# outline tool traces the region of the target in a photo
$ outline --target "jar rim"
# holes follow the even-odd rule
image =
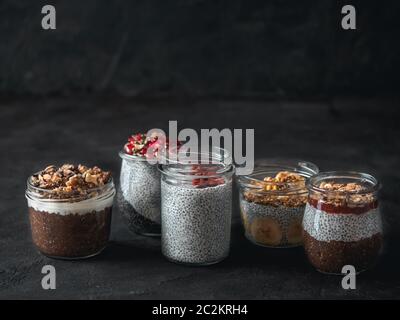
[[[216,147],[211,147],[211,152],[190,152],[190,156],[199,157],[197,160],[191,159],[172,159],[168,157],[162,159],[167,162],[158,165],[158,170],[163,174],[174,177],[178,177],[182,179],[189,180],[201,178],[204,179],[213,178],[217,178],[226,173],[234,173],[234,169],[230,152],[224,148]],[[210,169],[219,166],[217,170],[210,171],[206,174],[200,176],[195,174],[196,173],[195,166],[200,166],[204,169]],[[209,157],[209,161],[202,163],[203,155]]]
[[[120,150],[118,154],[119,154],[119,157],[125,160],[130,160],[143,161],[147,161],[147,158],[143,156],[133,155],[127,154],[124,150]]]
[[[181,178],[182,179],[187,180],[200,179],[198,178],[205,179],[209,179],[221,177],[221,175],[229,173],[233,174],[234,172],[234,166],[230,164],[231,165],[222,165],[221,169],[217,170],[211,174],[203,175],[199,175],[193,174],[197,171],[193,170],[189,170],[174,168],[172,168],[171,165],[164,165],[160,164],[159,166],[158,164],[158,169],[161,173],[171,177]],[[200,164],[195,164],[198,165]]]
[[[203,152],[203,150],[197,151],[195,152],[191,151],[191,154],[196,155],[213,155],[212,159],[222,163],[232,164],[232,157],[231,153],[227,149],[219,147],[213,146],[209,146],[207,152]],[[181,163],[177,158],[179,154],[183,149],[184,151],[184,145],[168,149],[168,152],[165,153],[161,155],[161,160],[167,164],[175,163],[177,164]],[[177,157],[171,158],[170,155],[171,155],[173,154],[177,155]]]
[[[242,187],[257,190],[258,188],[260,193],[268,193],[285,194],[293,192],[298,192],[302,191],[306,192],[306,188],[297,183],[279,182],[268,182],[256,177],[257,176],[267,177],[269,173],[275,173],[279,171],[287,171],[297,173],[307,179],[319,173],[319,168],[312,162],[302,160],[286,159],[268,159],[261,164],[255,166],[255,168],[251,174],[237,177],[238,184]],[[265,190],[264,186],[269,186],[267,185],[282,186],[288,187],[283,190]],[[253,184],[252,182],[262,182],[263,186]]]
[[[321,193],[341,195],[346,194],[368,194],[378,192],[381,188],[381,184],[375,177],[370,174],[362,172],[352,171],[329,171],[325,172],[321,172],[315,175],[308,180],[306,184],[308,190],[316,191]],[[369,186],[362,190],[329,190],[319,187],[320,183],[324,181],[333,181],[338,179],[347,179],[351,182],[360,182],[367,186]]]
[[[31,180],[34,175],[40,174],[40,171],[28,177],[27,181],[27,185],[26,196],[30,197],[34,195],[45,194],[51,194],[55,190],[37,187],[33,185]],[[109,181],[105,184],[101,186],[87,189],[84,191],[89,194],[93,193],[98,192],[97,196],[103,196],[108,190],[113,192],[114,188],[114,182],[112,176]],[[88,198],[83,195],[77,195],[72,197],[64,198],[48,198],[44,197],[40,200],[59,201],[61,202],[66,201],[72,202],[76,201],[80,201],[88,199],[93,199],[90,197]]]

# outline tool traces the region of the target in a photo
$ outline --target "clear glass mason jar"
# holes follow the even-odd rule
[[[167,259],[174,262],[192,265],[209,265],[219,262],[228,256],[230,247],[232,200],[232,178],[234,170],[230,156],[226,150],[213,147],[210,153],[190,153],[191,160],[181,160],[158,166],[162,174],[161,187],[162,252]]]
[[[152,164],[144,157],[133,155],[129,155],[122,150],[119,154],[122,160],[120,176],[120,183],[117,194],[117,201],[119,210],[122,214],[130,230],[138,234],[148,236],[160,236],[161,232],[160,188],[160,181],[161,175],[156,164]]]
[[[307,184],[309,195],[303,221],[305,251],[312,265],[318,270],[324,273],[341,274],[343,266],[352,265],[358,273],[370,268],[376,263],[382,247],[383,239],[381,216],[378,205],[378,192],[380,188],[379,182],[372,176],[366,173],[350,172],[325,172],[312,177]]]
[[[109,239],[113,201],[115,194],[115,188],[112,179],[104,186],[87,190],[86,197],[76,196],[61,199],[53,198],[54,191],[33,186],[30,177],[27,182],[27,189],[25,194],[27,199],[32,235],[33,243],[41,253],[49,257],[63,259],[81,259],[91,257],[100,253],[106,246]]]
[[[308,193],[305,183],[310,177],[318,173],[318,167],[310,162],[295,160],[272,159],[265,162],[261,165],[256,166],[252,174],[244,176],[238,176],[237,180],[239,188],[239,197],[241,218],[246,238],[255,244],[266,247],[281,248],[294,247],[302,245],[302,220],[307,199]]]

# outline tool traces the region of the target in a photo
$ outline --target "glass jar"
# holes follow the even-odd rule
[[[230,247],[232,200],[232,178],[234,171],[230,156],[225,149],[213,148],[210,153],[190,153],[191,160],[181,160],[158,166],[162,174],[161,182],[162,252],[167,259],[174,262],[192,265],[209,265],[219,262],[228,256]]]
[[[302,245],[302,221],[308,193],[305,183],[309,178],[318,172],[318,167],[310,162],[295,160],[269,160],[260,165],[256,166],[252,174],[244,176],[238,176],[239,196],[241,218],[246,238],[253,243],[261,246],[277,248],[295,247]]]
[[[39,188],[32,185],[30,176],[27,183],[26,198],[27,198],[33,243],[41,253],[52,258],[69,259],[81,259],[91,257],[100,253],[106,246],[109,239],[113,201],[115,194],[115,189],[112,179],[104,186],[87,190],[87,194],[84,198],[81,196],[76,196],[60,199],[53,198],[53,190]]]
[[[122,214],[130,230],[138,234],[148,236],[160,236],[161,231],[160,194],[160,180],[161,176],[156,164],[152,164],[144,157],[126,154],[123,150],[118,154],[122,159],[120,178],[120,183],[117,194],[117,201],[119,210]]]
[[[378,191],[380,187],[379,182],[372,176],[368,174],[355,172],[325,172],[317,175],[310,179],[307,185],[309,192],[309,196],[303,221],[305,251],[312,265],[318,270],[325,273],[341,274],[344,265],[353,265],[357,273],[368,269],[374,265],[381,251],[383,241],[381,216],[378,206]]]

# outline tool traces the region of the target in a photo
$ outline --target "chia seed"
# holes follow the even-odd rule
[[[159,236],[161,229],[160,204],[160,173],[157,168],[157,165],[153,165],[144,160],[131,160],[123,159],[122,162],[120,177],[120,185],[118,189],[117,200],[118,207],[124,218],[130,230],[136,233],[144,235]]]
[[[246,237],[252,242],[259,245],[270,247],[293,247],[302,245],[301,232],[301,225],[304,212],[304,206],[295,207],[291,207],[266,205],[249,202],[242,198],[241,203],[241,215]],[[269,232],[257,232],[257,225],[259,225],[261,229],[263,223]]]
[[[250,175],[238,177],[241,215],[246,237],[253,243],[262,246],[276,248],[283,248],[301,246],[303,242],[302,235],[302,222],[304,210],[308,195],[308,191],[306,188],[306,182],[310,177],[318,172],[318,167],[312,163],[301,160],[275,160],[267,160],[261,165],[257,166],[254,171]]]
[[[322,241],[342,241],[346,242],[357,241],[370,237],[382,231],[382,224],[379,212],[379,209],[373,209],[361,214],[351,214],[329,213],[315,208],[311,205],[307,203],[303,223],[304,230],[311,236],[317,240]]]
[[[325,273],[341,274],[342,267],[345,265],[353,265],[358,273],[363,271],[374,265],[380,253],[383,241],[381,219],[378,209],[373,209],[361,214],[353,214],[329,213],[315,208],[311,205],[307,204],[303,220],[304,234],[304,244],[306,253],[312,265],[318,270]]]
[[[366,173],[350,172],[335,172],[320,173],[314,176],[308,181],[309,196],[303,220],[304,248],[311,264],[319,271],[324,273],[341,274],[343,266],[350,265],[354,267],[357,273],[361,272],[371,267],[377,262],[382,248],[383,240],[381,215],[379,210],[378,193],[380,184],[374,177]]]
[[[162,180],[161,185],[162,215],[162,252],[168,259],[177,262],[187,264],[207,265],[221,261],[229,254],[230,243],[232,200],[232,182],[229,182],[215,186],[202,188],[198,188],[187,185],[173,185]]]

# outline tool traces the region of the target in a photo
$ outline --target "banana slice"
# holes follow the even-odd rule
[[[286,236],[287,236],[287,240],[289,244],[297,244],[302,243],[302,233],[303,229],[302,225],[302,221],[296,219],[289,225]]]
[[[242,206],[240,206],[240,212],[242,221],[245,231],[245,232],[249,232],[249,225],[248,216],[246,212]]]
[[[282,233],[278,222],[272,218],[268,217],[264,217],[262,218],[255,218],[251,225],[251,233],[255,241],[261,244],[273,246],[279,245],[282,239]]]

